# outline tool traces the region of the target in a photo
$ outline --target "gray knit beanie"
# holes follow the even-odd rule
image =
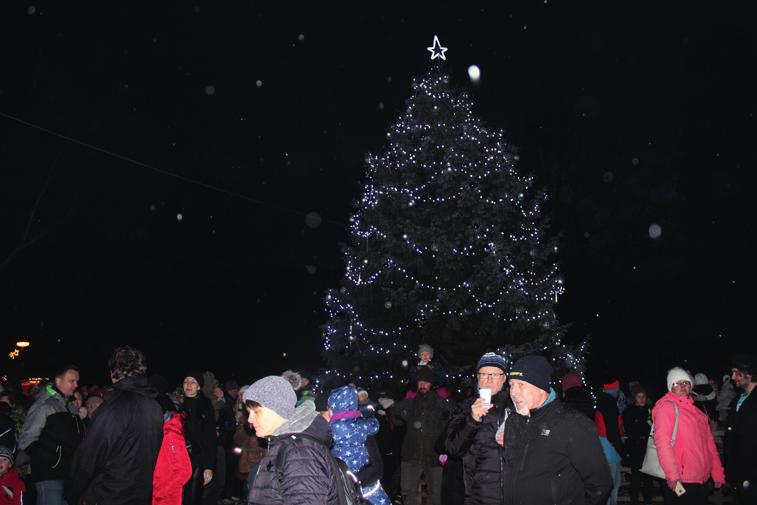
[[[14,458],[12,450],[4,446],[0,446],[0,458],[4,458],[8,460],[9,461],[11,466],[13,466],[14,462]]]
[[[253,401],[258,403],[262,406],[275,412],[284,419],[289,419],[294,415],[297,398],[290,382],[280,376],[267,376],[255,382],[244,392],[243,397],[244,402]]]
[[[424,352],[428,352],[433,358],[434,354],[434,350],[433,347],[427,344],[420,344],[419,346],[418,353],[417,353],[420,357],[420,354]]]

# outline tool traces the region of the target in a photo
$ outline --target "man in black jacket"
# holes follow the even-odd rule
[[[557,398],[555,392],[550,386],[552,367],[544,357],[532,355],[519,359],[509,372],[510,386],[510,395],[517,411],[507,419],[503,442],[504,484],[504,503],[511,505],[581,504],[597,505],[606,502],[613,484],[595,428],[589,419],[572,409],[565,407]]]
[[[441,505],[442,468],[440,464],[437,443],[445,432],[451,409],[448,401],[438,396],[432,387],[437,378],[429,367],[421,367],[417,372],[417,391],[414,398],[407,398],[396,405],[396,414],[407,426],[401,453],[401,484],[403,503],[417,504],[418,486],[422,474],[425,479],[430,505]]]
[[[725,437],[725,449],[724,456],[727,481],[737,488],[737,494],[741,504],[752,504],[757,503],[757,396],[754,389],[757,384],[757,367],[754,360],[751,356],[738,356],[733,359],[732,374],[732,379],[736,387],[742,389],[742,394],[732,402],[728,417],[729,423]]]
[[[129,347],[117,347],[112,351],[109,361],[110,374],[114,385],[105,395],[105,400],[92,417],[87,435],[76,453],[71,470],[71,480],[72,494],[78,503],[106,505],[152,505],[153,472],[162,440],[163,426],[163,410],[155,399],[158,392],[147,383],[145,356],[139,351]]]
[[[488,390],[492,400],[488,403],[482,398],[473,398],[464,402],[462,408],[451,420],[447,430],[446,449],[450,455],[463,460],[466,505],[498,505],[503,503],[502,487],[503,483],[502,463],[500,451],[495,439],[495,435],[498,429],[505,421],[510,411],[510,403],[508,393],[504,389],[507,367],[504,358],[496,353],[488,352],[481,357],[476,366],[479,390]]]
[[[257,436],[269,439],[268,451],[261,461],[247,501],[251,505],[338,505],[337,477],[332,471],[329,447],[332,441],[331,432],[327,421],[316,412],[314,402],[306,401],[296,408],[297,397],[290,383],[280,376],[268,376],[253,383],[242,396],[249,411],[249,421],[253,426]]]

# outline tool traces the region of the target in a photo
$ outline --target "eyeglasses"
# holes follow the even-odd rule
[[[477,373],[478,377],[482,379],[486,379],[485,378],[490,380],[494,378],[500,378],[504,376],[506,374],[502,373]]]
[[[686,380],[681,380],[683,381],[678,381],[673,383],[674,386],[683,387],[691,387],[692,385],[692,383],[690,381]]]

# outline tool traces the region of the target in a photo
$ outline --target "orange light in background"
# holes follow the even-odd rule
[[[30,346],[30,342],[28,341],[21,340],[21,341],[16,342],[16,346],[20,348],[25,348]]]

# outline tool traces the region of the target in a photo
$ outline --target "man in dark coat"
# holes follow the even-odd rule
[[[401,453],[401,486],[404,503],[416,503],[420,478],[424,476],[431,505],[441,505],[442,468],[440,464],[437,443],[445,431],[451,410],[449,402],[436,394],[432,387],[436,380],[435,374],[427,367],[420,367],[417,372],[417,392],[414,398],[407,398],[396,405],[396,416],[406,423],[407,427]]]
[[[606,501],[613,486],[613,482],[598,439],[596,430],[590,420],[578,412],[563,405],[550,385],[552,367],[544,357],[533,355],[519,359],[509,372],[510,394],[516,410],[507,420],[504,435],[497,441],[504,444],[503,458],[504,472],[504,503],[511,505],[535,505],[570,504],[598,505]]]
[[[147,382],[145,357],[140,351],[129,347],[117,347],[112,351],[109,361],[110,374],[114,385],[105,395],[105,400],[92,417],[87,435],[75,455],[71,470],[71,491],[77,503],[108,505],[152,505],[153,472],[162,440],[163,428],[163,410],[155,399],[157,392]]]
[[[331,433],[327,421],[316,412],[314,402],[306,401],[296,408],[297,397],[290,383],[280,376],[268,376],[252,384],[242,396],[249,411],[249,420],[258,436],[269,440],[268,450],[261,463],[248,497],[248,505],[338,505],[337,476],[332,471],[330,456]]]
[[[741,504],[752,504],[757,503],[757,396],[754,389],[757,384],[757,367],[752,356],[738,356],[733,359],[732,370],[732,379],[736,387],[741,389],[742,393],[733,400],[728,416],[729,423],[725,437],[725,450],[724,454],[726,475],[728,483],[736,487],[738,496]]]
[[[466,505],[498,505],[503,503],[502,486],[503,478],[500,448],[496,442],[495,436],[498,428],[502,426],[509,414],[511,405],[508,394],[504,389],[506,378],[506,363],[503,356],[490,352],[483,355],[477,363],[477,377],[479,390],[488,390],[492,400],[488,403],[482,398],[472,398],[465,401],[461,409],[451,420],[447,432],[446,449],[450,455],[463,461],[466,496]]]

